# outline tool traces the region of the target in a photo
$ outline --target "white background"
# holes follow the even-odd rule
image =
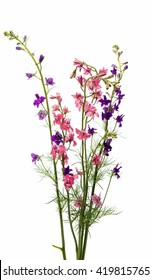
[[[123,165],[121,180],[113,182],[108,199],[108,204],[122,211],[121,215],[104,218],[101,222],[92,229],[86,257],[88,261],[98,262],[104,261],[108,265],[117,261],[124,265],[143,263],[152,259],[152,230],[151,223],[152,207],[151,158],[152,154],[151,149],[151,54],[152,44],[150,40],[151,32],[151,16],[150,1],[104,1],[94,0],[80,1],[56,0],[30,1],[7,0],[1,1],[0,14],[0,112],[0,212],[1,225],[0,234],[0,259],[39,261],[43,260],[61,261],[61,255],[59,251],[52,248],[51,244],[61,245],[58,225],[57,214],[52,206],[44,204],[50,200],[51,188],[48,181],[39,181],[38,175],[34,172],[30,157],[30,152],[37,152],[41,154],[48,149],[47,133],[35,116],[36,112],[33,104],[34,94],[39,91],[39,86],[36,81],[27,81],[24,73],[33,71],[33,65],[24,52],[16,52],[15,43],[3,37],[3,31],[12,30],[21,35],[28,35],[30,48],[39,56],[42,52],[45,56],[45,62],[46,76],[53,76],[58,90],[64,95],[67,104],[71,102],[68,96],[75,93],[73,82],[68,78],[73,68],[73,61],[75,57],[83,60],[99,68],[108,67],[113,63],[112,45],[117,43],[124,52],[123,59],[129,61],[129,69],[125,74],[122,86],[125,97],[121,108],[125,116],[122,131],[124,138],[121,137],[115,146],[116,157]],[[68,255],[70,260],[74,260],[74,256],[71,252],[73,244],[68,241]]]

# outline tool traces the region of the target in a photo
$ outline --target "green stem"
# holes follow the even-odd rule
[[[29,55],[32,59],[37,69],[40,76],[40,78],[45,96],[46,100],[46,104],[48,116],[48,124],[50,136],[51,139],[52,135],[52,131],[50,113],[49,104],[47,95],[47,91],[46,89],[44,80],[43,75],[41,69],[41,67],[39,67],[39,62],[38,64],[34,56],[27,47],[25,43],[26,42],[23,42],[16,36],[11,32],[10,36],[12,36],[22,45],[24,49]],[[56,184],[56,190],[58,206],[60,223],[61,234],[62,244],[62,251],[63,259],[66,260],[65,242],[64,233],[63,220],[61,204],[60,199],[58,181],[57,170],[55,162],[55,159],[53,159],[54,172]]]
[[[76,258],[78,258],[78,246],[76,238],[74,231],[72,222],[71,218],[70,203],[69,192],[67,189],[67,193],[68,205],[68,216],[71,230],[75,244]]]

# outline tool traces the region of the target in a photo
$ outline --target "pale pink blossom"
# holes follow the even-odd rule
[[[82,206],[83,198],[81,196],[77,198],[77,200],[72,204],[76,207],[81,207]]]
[[[74,64],[74,65],[80,69],[81,70],[83,66],[84,62],[81,61],[76,58],[75,57]]]
[[[50,154],[51,154],[53,158],[57,158],[56,157],[58,153],[58,146],[55,144],[53,144],[51,150]]]
[[[101,195],[100,193],[99,196],[95,194],[91,197],[93,203],[96,205],[100,207],[102,206]]]
[[[74,183],[74,176],[69,174],[66,174],[63,179],[65,189],[69,189],[72,188],[72,187]]]
[[[83,172],[78,170],[77,166],[76,168],[75,166],[76,172],[75,176],[74,174],[75,179],[78,179],[80,175],[81,177],[83,174]]]
[[[59,109],[59,105],[53,105],[52,108],[52,112],[58,111]]]
[[[63,108],[63,113],[65,114],[71,112],[67,109],[69,108],[65,106]]]
[[[98,115],[96,107],[87,101],[85,103],[84,110],[87,117],[92,117],[94,119],[95,116],[99,117],[99,113]]]
[[[108,69],[105,69],[103,66],[103,68],[99,70],[99,75],[102,76],[106,75],[108,71]]]
[[[87,67],[83,67],[84,73],[84,75],[88,75],[88,73],[91,77],[92,75],[91,71],[92,69],[90,67],[86,66]]]
[[[81,131],[76,128],[76,133],[78,134],[77,138],[81,140],[85,140],[89,138],[89,137],[92,135],[88,133],[84,130],[81,130]]]
[[[82,87],[84,87],[85,83],[86,83],[86,79],[84,77],[80,76],[79,76],[76,78],[78,82],[79,82]]]
[[[62,99],[60,95],[61,94],[57,92],[56,95],[52,95],[51,94],[50,99],[57,99],[60,104],[62,100]]]
[[[95,165],[101,165],[101,155],[97,154],[93,156],[92,159],[92,163]]]
[[[87,86],[91,91],[95,90],[99,90],[101,87],[100,83],[100,79],[98,77],[94,77],[90,80],[88,80],[87,85]]]
[[[75,104],[79,111],[80,111],[82,107],[83,101],[84,96],[79,93],[74,94],[76,95],[71,95],[73,96],[75,100]]]
[[[99,91],[96,91],[92,93],[92,97],[96,99],[101,99],[102,95],[102,91],[101,90],[97,90]]]

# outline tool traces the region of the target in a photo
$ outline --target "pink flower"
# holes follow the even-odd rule
[[[76,172],[75,176],[74,174],[75,179],[78,179],[80,175],[81,177],[83,174],[83,172],[78,170],[77,166],[76,168],[75,166]]]
[[[84,110],[86,114],[87,117],[92,117],[94,119],[95,116],[99,117],[99,113],[98,115],[96,107],[87,101],[85,103]]]
[[[100,90],[96,91],[92,93],[93,98],[100,99],[101,99],[102,95],[102,91]]]
[[[98,206],[101,207],[102,205],[101,198],[101,194],[99,194],[99,196],[95,194],[91,197],[93,203]]]
[[[51,94],[50,99],[57,99],[59,103],[61,103],[62,99],[60,95],[60,93],[56,93],[56,96],[52,95]]]
[[[66,152],[66,149],[64,145],[59,145],[58,148],[58,154],[61,155]]]
[[[79,93],[74,94],[76,95],[72,95],[75,99],[75,104],[79,111],[80,111],[83,103],[83,100],[84,96]]]
[[[70,119],[64,119],[60,125],[61,130],[67,130],[69,132],[73,131],[73,129],[70,124]]]
[[[77,138],[81,140],[85,140],[89,138],[89,137],[92,135],[88,133],[84,130],[81,130],[81,131],[76,128],[76,133],[78,134]]]
[[[88,73],[91,77],[92,75],[91,71],[92,69],[90,67],[86,66],[86,68],[83,68],[84,72],[84,75],[88,75]]]
[[[79,76],[76,78],[78,82],[79,82],[82,87],[84,87],[86,80],[86,79],[81,76]]]
[[[74,65],[80,69],[81,70],[83,66],[84,62],[81,61],[75,58],[74,63]]]
[[[92,79],[87,82],[87,86],[91,91],[100,89],[101,87],[100,83],[100,79],[97,77],[93,77]]]
[[[65,138],[65,142],[71,142],[69,143],[73,142],[73,146],[76,146],[77,144],[77,143],[74,139],[74,133],[72,133],[68,134]]]
[[[95,154],[92,158],[92,163],[95,165],[101,165],[101,155],[96,154],[96,156]]]
[[[65,188],[65,189],[69,189],[72,188],[72,187],[74,183],[74,176],[72,175],[66,174],[63,179],[64,184]]]
[[[103,66],[103,68],[99,70],[99,75],[102,76],[106,75],[108,71],[108,69],[105,69]]]
[[[53,144],[51,150],[50,154],[51,154],[54,159],[58,156],[59,159],[62,159],[62,157],[64,158],[66,165],[68,162],[68,157],[66,151],[66,149],[64,145],[59,145]]]
[[[62,124],[63,116],[62,114],[57,114],[57,115],[54,113],[53,112],[54,118],[54,124],[58,124],[61,125]]]
[[[64,106],[63,109],[63,113],[65,114],[70,112],[66,106]]]
[[[78,198],[74,203],[73,205],[76,207],[81,207],[82,206],[83,198],[81,196],[79,197]]]
[[[52,148],[50,154],[51,154],[53,158],[57,158],[56,157],[58,153],[58,147],[55,143],[53,146],[52,144]]]
[[[59,109],[59,105],[53,105],[52,108],[52,112],[58,111]]]

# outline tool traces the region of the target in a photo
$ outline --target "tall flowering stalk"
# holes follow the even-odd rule
[[[75,248],[76,260],[84,260],[86,251],[89,232],[92,225],[97,222],[104,216],[118,214],[114,208],[106,206],[105,203],[111,182],[113,177],[120,178],[120,172],[121,166],[109,157],[112,150],[112,143],[118,136],[118,129],[122,127],[124,115],[119,112],[120,105],[124,95],[121,90],[121,82],[124,72],[128,67],[128,62],[121,62],[121,57],[122,53],[117,45],[113,45],[113,51],[116,57],[116,64],[113,63],[110,70],[103,68],[98,70],[94,67],[84,62],[77,59],[74,60],[74,69],[70,77],[76,80],[80,88],[78,92],[72,94],[75,103],[76,109],[81,115],[81,123],[73,127],[71,116],[71,112],[67,106],[63,104],[62,98],[59,92],[49,94],[55,83],[52,77],[46,77],[43,73],[43,60],[46,58],[41,54],[37,59],[27,46],[27,35],[22,38],[10,31],[3,34],[11,40],[15,40],[17,44],[15,49],[19,51],[24,51],[31,57],[36,69],[34,73],[25,73],[28,79],[36,78],[41,82],[42,88],[42,93],[35,93],[33,104],[38,110],[37,114],[40,121],[45,122],[48,129],[48,140],[50,143],[50,150],[47,155],[40,156],[35,153],[31,153],[31,158],[38,172],[45,177],[49,177],[55,189],[56,195],[51,200],[57,203],[60,223],[61,239],[61,246],[52,245],[57,249],[61,250],[63,259],[67,260],[64,227],[64,222],[68,221],[73,239]],[[108,176],[109,181],[106,187],[104,179]]]

